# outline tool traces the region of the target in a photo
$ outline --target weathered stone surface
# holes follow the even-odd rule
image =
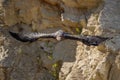
[[[120,19],[119,21],[120,13],[119,9],[120,1],[118,0],[104,0],[106,1],[100,0],[34,0],[1,0],[0,3],[0,80],[120,80],[119,73],[120,75],[120,34],[119,36],[120,30]],[[49,33],[50,32],[54,32],[60,29],[64,29],[64,30],[74,34],[75,32],[81,33],[80,29],[82,29],[82,34],[93,35],[98,35],[110,37],[114,38],[103,43],[96,47],[92,46],[87,46],[78,41],[76,45],[76,41],[65,40],[58,42],[52,39],[48,40],[48,39],[37,41],[33,43],[23,43],[16,40],[11,37],[8,32],[9,30],[17,32],[30,32],[37,31]]]
[[[76,48],[76,44],[75,41],[67,40],[60,42],[55,46],[55,50],[53,51],[53,55],[54,59],[59,60],[61,60],[65,62],[74,62],[75,61],[75,57],[76,53],[75,55]],[[67,47],[68,50],[66,50]],[[68,43],[69,43],[69,44],[68,45]],[[64,45],[63,46],[63,44],[64,44]],[[58,51],[59,51],[59,52],[58,53]]]
[[[102,27],[104,32],[108,32],[107,31],[110,33],[111,32],[112,33],[116,33],[116,34],[120,33],[120,25],[119,27],[120,22],[119,24],[120,20],[119,22],[120,14],[119,16],[120,12],[118,9],[120,8],[120,1],[118,0],[113,1],[109,0],[105,0],[105,3],[108,3],[104,6],[106,7],[101,11],[99,21],[100,23],[100,27]],[[116,7],[117,5],[117,9]]]
[[[91,9],[96,8],[100,3],[101,5],[102,0],[96,0],[98,1],[94,0],[83,0],[85,1],[79,0],[62,0],[67,6],[81,8],[86,9],[84,8],[89,9]]]
[[[32,20],[38,20],[40,16],[39,15],[40,7],[39,9],[40,3],[38,0],[34,1],[28,0],[22,0],[24,1],[18,0],[17,1],[11,0],[13,1],[8,1],[4,3],[5,5],[5,20],[4,20],[6,24],[10,26],[11,25],[15,24],[16,23],[23,22],[29,24],[31,24]]]
[[[120,46],[119,42],[120,38],[119,31],[120,33],[119,27],[120,23],[119,16],[119,8],[120,6],[118,6],[120,2],[119,0],[115,0],[113,1],[109,0],[105,0],[105,4],[106,3],[103,9],[100,13],[101,14],[95,14],[91,15],[88,21],[87,27],[84,29],[83,30],[83,34],[98,35],[113,37],[113,39],[109,40],[104,43],[103,43],[97,47],[90,47],[84,46],[81,44],[78,45],[77,49],[78,49],[77,51],[79,54],[76,59],[76,64],[73,64],[76,66],[73,66],[71,71],[68,75],[66,79],[67,80],[118,80],[120,79],[119,76],[120,72],[119,67],[119,60]],[[74,74],[78,74],[81,70],[81,74],[78,75],[81,76],[84,78],[75,77],[77,76]],[[117,4],[117,8],[116,6]]]
[[[66,27],[65,30],[70,31],[69,28],[70,27],[82,27],[80,23],[79,25],[81,19],[83,19],[84,23],[87,24],[86,18],[90,16],[91,12],[94,12],[94,8],[95,9],[100,6],[97,4],[102,4],[102,1],[100,0],[95,2],[94,0],[92,2],[92,0],[90,1],[90,5],[88,4],[89,2],[85,1],[83,1],[82,4],[80,4],[76,4],[76,6],[81,5],[83,7],[85,6],[85,8],[76,8],[67,5],[65,0],[63,2],[60,0],[61,1],[51,0],[35,0],[37,1],[26,0],[20,1],[22,0],[15,0],[17,1],[11,0],[13,1],[6,1],[4,2],[5,14],[4,21],[6,25],[11,26],[17,23],[22,23],[31,24],[33,29],[38,31],[44,29],[46,29],[48,27]],[[70,1],[72,2],[67,2],[69,3],[76,2],[76,1]],[[63,15],[64,22],[62,19],[61,21]],[[68,20],[69,20],[69,23],[65,21]],[[82,1],[80,0],[78,0],[79,3],[79,1],[81,2]],[[85,5],[86,3],[88,5]],[[29,1],[29,5],[28,3]],[[73,25],[74,24],[76,25]]]

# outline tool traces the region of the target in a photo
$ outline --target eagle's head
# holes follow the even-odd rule
[[[55,32],[55,36],[58,41],[61,41],[64,34],[63,30],[59,30]]]

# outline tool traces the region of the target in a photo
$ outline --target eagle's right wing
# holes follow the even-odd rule
[[[16,39],[22,42],[32,42],[38,40],[40,38],[55,38],[55,34],[53,33],[48,34],[42,33],[25,33],[27,34],[20,33],[16,33],[9,31],[10,35]]]
[[[104,41],[108,39],[109,39],[111,38],[107,38],[98,36],[91,36],[79,35],[75,35],[67,34],[68,33],[64,34],[64,38],[67,39],[80,41],[86,45],[91,46],[89,45],[97,46]]]

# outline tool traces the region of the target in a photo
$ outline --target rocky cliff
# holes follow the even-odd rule
[[[120,80],[120,24],[120,1],[118,0],[0,0],[0,80]],[[60,29],[62,29],[73,34],[96,35],[107,37],[112,37],[114,38],[103,43],[96,47],[92,46],[87,46],[78,41],[64,40],[59,42],[55,40],[49,39],[39,40],[35,42],[31,43],[23,43],[16,40],[9,35],[8,31],[21,32],[47,32],[45,33],[53,32]]]

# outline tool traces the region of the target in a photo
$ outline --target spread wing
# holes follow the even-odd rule
[[[67,39],[74,40],[82,41],[81,42],[89,46],[91,45],[96,46],[97,46],[101,43],[107,40],[107,39],[111,39],[112,38],[108,38],[97,36],[92,36],[78,35],[72,35],[68,33],[63,32],[61,35],[60,33],[60,37]],[[59,34],[60,31],[53,33],[46,34],[44,33],[33,33],[27,34],[29,33],[25,34],[21,33],[16,33],[9,31],[10,35],[16,39],[23,42],[31,42],[35,41],[40,38],[56,38],[58,34],[58,36],[59,36],[58,32]]]
[[[64,38],[67,39],[76,40],[80,41],[85,44],[89,46],[91,45],[96,46],[97,46],[101,43],[107,40],[108,39],[109,39],[111,38],[107,38],[98,36],[90,36],[78,35],[64,34]]]
[[[20,33],[16,33],[9,31],[10,35],[16,39],[23,42],[32,42],[38,40],[40,38],[55,38],[55,37],[54,33],[47,34],[43,33],[29,33],[31,34],[27,33],[26,34]]]

